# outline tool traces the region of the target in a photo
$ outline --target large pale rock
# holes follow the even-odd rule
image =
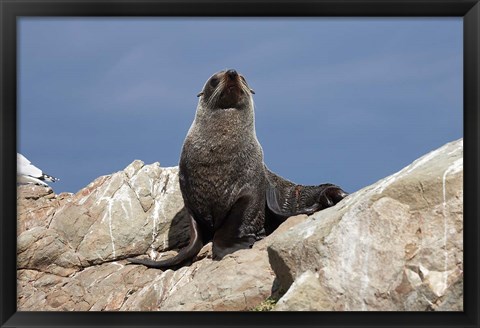
[[[38,225],[43,229],[24,229],[18,238],[19,249],[18,256],[19,267],[23,269],[35,269],[66,276],[83,267],[156,251],[161,251],[185,244],[188,239],[188,225],[183,208],[183,202],[178,183],[178,168],[161,168],[158,163],[147,165],[140,161],[135,161],[123,171],[100,177],[74,195],[57,200],[51,193],[46,193],[41,190],[36,194],[40,202],[32,207],[37,215],[30,214],[31,218],[24,214],[20,214],[29,219],[20,222],[32,222],[36,217],[37,223],[26,223],[20,226],[31,227]],[[25,208],[32,204],[26,203],[30,197],[18,202]]]
[[[268,261],[266,246],[272,235],[254,245],[253,249],[239,251],[227,256],[221,261],[213,261],[207,257],[174,271],[170,270],[163,271],[155,269],[149,269],[140,265],[126,265],[126,261],[117,261],[88,267],[65,278],[39,271],[22,269],[18,274],[18,304],[20,310],[85,311],[113,310],[132,311],[173,311],[210,310],[215,311],[236,310],[241,311],[250,310],[270,296],[275,277]],[[285,227],[291,226],[300,221],[293,218]]]
[[[334,207],[316,213],[303,222],[275,238],[268,249],[271,265],[278,279],[281,291],[288,291],[278,303],[275,310],[463,310],[463,144],[461,139],[426,155],[399,172],[351,195]]]

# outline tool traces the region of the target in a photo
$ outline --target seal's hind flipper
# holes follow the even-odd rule
[[[154,268],[162,269],[169,268],[173,268],[178,266],[190,260],[199,253],[203,245],[201,234],[200,230],[197,223],[194,218],[190,214],[190,239],[189,243],[186,247],[181,249],[177,255],[171,258],[164,260],[160,261],[156,261],[145,259],[127,258],[127,262],[128,261],[133,264],[139,264]]]
[[[280,198],[278,190],[272,184],[268,183],[267,185],[266,192],[266,200],[268,208],[275,214],[281,216],[282,216],[282,209],[279,203],[279,198]]]
[[[348,195],[339,187],[333,184],[323,184],[316,186],[310,186],[298,185],[279,176],[269,170],[265,167],[267,180],[266,193],[266,204],[268,217],[266,223],[267,230],[271,231],[288,217],[301,214],[305,214],[310,215],[317,211],[333,206]]]
[[[313,213],[324,208],[320,202],[315,202],[311,205],[307,206],[300,201],[299,197],[301,188],[295,188],[291,193],[297,195],[292,197],[287,196],[289,190],[281,190],[280,186],[275,186],[271,184],[268,184],[266,190],[266,198],[268,209],[276,215],[280,217],[286,218],[292,216],[302,214],[306,214],[308,215]],[[334,205],[332,202],[330,206]]]

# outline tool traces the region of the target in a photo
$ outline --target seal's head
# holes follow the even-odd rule
[[[200,101],[204,103],[206,108],[215,109],[224,109],[231,108],[242,109],[246,107],[251,107],[252,101],[251,95],[255,93],[248,85],[244,77],[236,72],[233,68],[215,73],[207,81],[198,96],[201,97]]]

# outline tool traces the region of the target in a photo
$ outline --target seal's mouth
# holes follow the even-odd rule
[[[231,69],[224,73],[223,80],[223,89],[221,92],[219,100],[219,104],[221,108],[229,108],[234,107],[240,102],[243,91],[242,86],[239,75],[235,70]]]
[[[232,108],[237,107],[237,106],[241,101],[242,97],[242,89],[237,86],[229,86],[224,89],[221,94],[219,98],[218,103],[219,107],[223,109],[228,108]]]
[[[240,85],[237,83],[233,84],[228,84],[224,89],[222,93],[223,94],[227,96],[237,96],[241,94],[242,93],[242,89]]]

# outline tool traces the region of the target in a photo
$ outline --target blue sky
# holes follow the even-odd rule
[[[19,22],[19,53],[18,150],[44,171],[61,179],[51,187],[57,192],[76,192],[98,177],[121,170],[137,158],[148,164],[158,161],[163,166],[177,166],[183,140],[193,120],[198,99],[196,95],[210,75],[225,68],[234,68],[244,75],[255,92],[257,136],[263,147],[266,162],[270,169],[290,180],[304,184],[336,183],[351,193],[399,170],[424,154],[463,136],[462,18],[369,19],[365,18],[66,18],[21,18]]]

